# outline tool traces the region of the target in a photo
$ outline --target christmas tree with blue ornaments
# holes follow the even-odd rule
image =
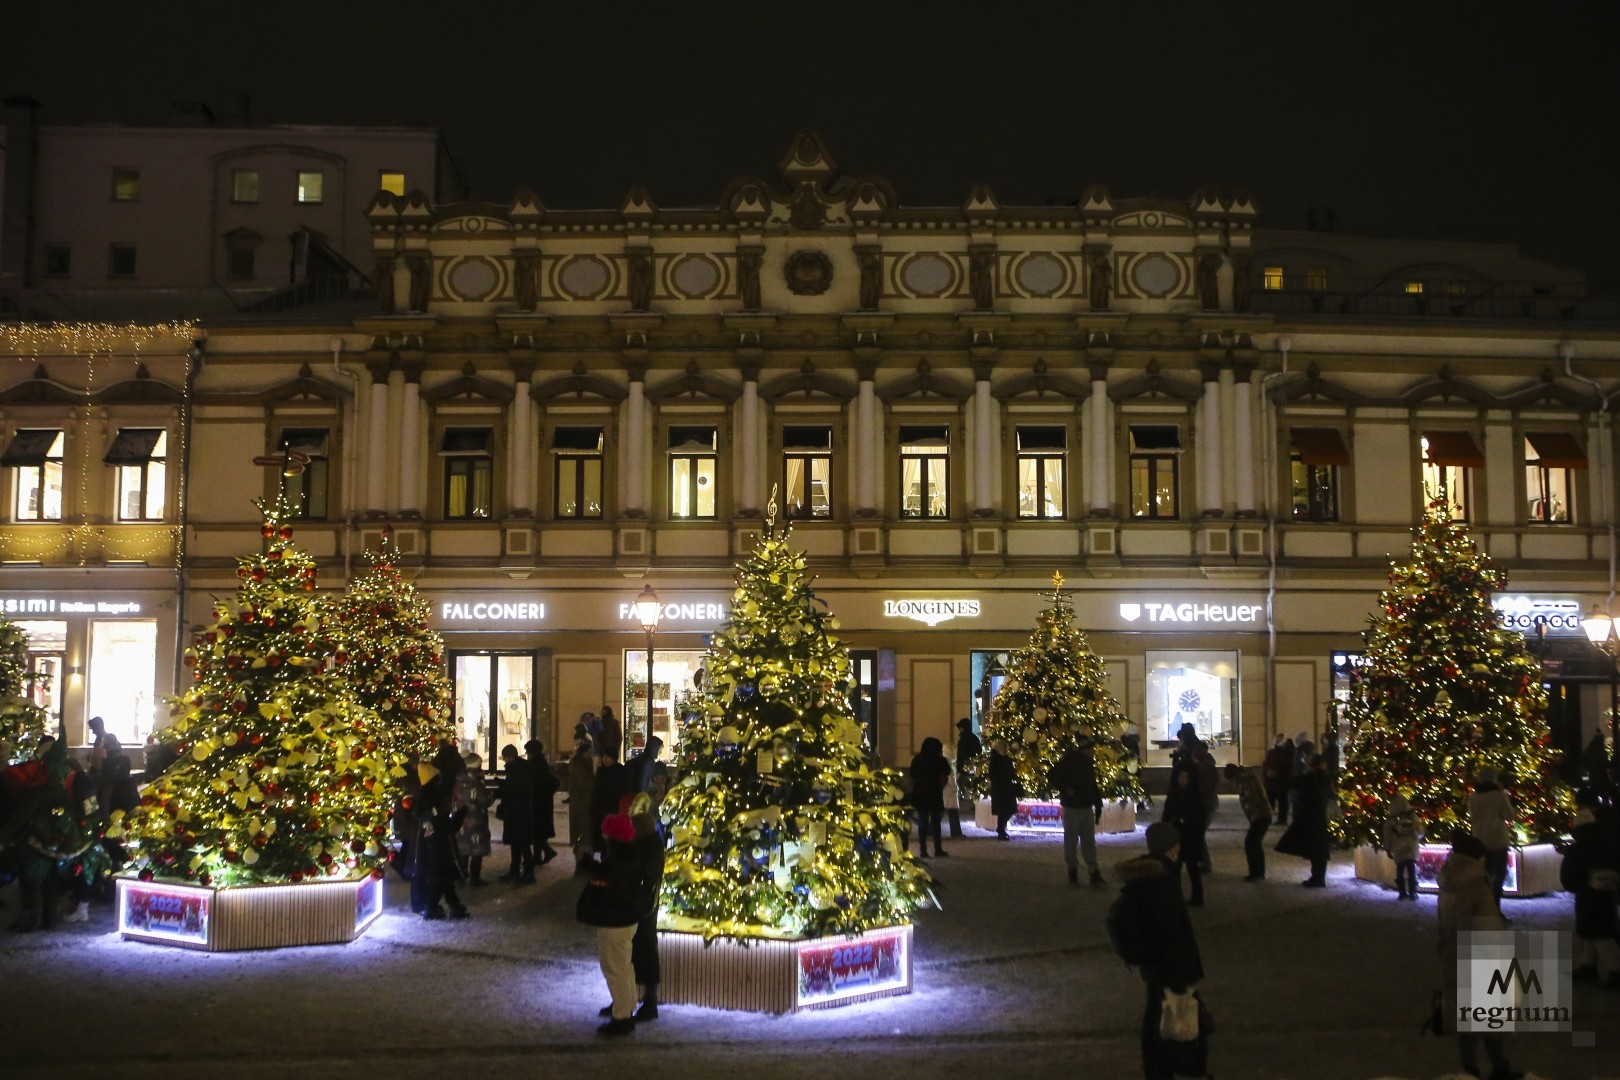
[[[718,938],[807,938],[851,933],[909,922],[913,913],[933,902],[931,877],[904,845],[905,811],[899,774],[870,764],[850,701],[851,671],[847,648],[835,635],[839,623],[812,591],[803,554],[789,546],[789,529],[775,530],[774,502],[758,546],[739,567],[729,620],[711,641],[701,690],[684,703],[674,781],[661,809],[671,837],[661,898],[660,927]]]

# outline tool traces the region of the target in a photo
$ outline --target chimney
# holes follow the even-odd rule
[[[0,282],[24,288],[33,284],[30,272],[30,255],[34,239],[34,218],[38,147],[37,114],[42,105],[28,96],[14,96],[4,99],[6,132],[5,177],[4,199],[0,209]]]

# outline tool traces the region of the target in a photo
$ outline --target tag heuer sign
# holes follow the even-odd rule
[[[957,617],[977,617],[980,613],[980,600],[961,600],[920,599],[916,600],[884,600],[884,615],[888,617],[904,617],[933,626]]]

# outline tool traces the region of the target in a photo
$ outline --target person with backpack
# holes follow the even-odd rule
[[[1171,789],[1165,800],[1163,820],[1177,827],[1179,863],[1186,868],[1191,890],[1189,906],[1202,906],[1204,902],[1202,868],[1207,856],[1205,839],[1207,820],[1205,804],[1200,788],[1197,767],[1190,761],[1174,768]]]
[[[1151,824],[1146,830],[1147,854],[1120,863],[1116,871],[1124,884],[1107,915],[1107,929],[1116,952],[1126,963],[1137,968],[1146,990],[1141,1039],[1143,1070],[1146,1080],[1172,1080],[1178,1071],[1202,1074],[1207,1050],[1207,1032],[1201,1022],[1199,1037],[1192,1043],[1169,1043],[1160,1037],[1161,1014],[1166,992],[1187,993],[1204,977],[1201,959],[1188,910],[1181,894],[1179,867],[1181,838],[1174,825],[1162,821]]]
[[[1062,811],[1064,834],[1063,851],[1070,885],[1079,886],[1079,861],[1077,847],[1089,870],[1089,884],[1102,885],[1104,880],[1098,867],[1095,830],[1101,811],[1101,797],[1096,780],[1093,744],[1089,737],[1081,736],[1075,745],[1066,750],[1048,772],[1048,785],[1058,792]]]

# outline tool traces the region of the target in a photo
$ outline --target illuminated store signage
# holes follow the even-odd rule
[[[54,598],[35,596],[8,596],[0,599],[0,611],[9,616],[47,615],[52,614],[126,615],[140,613],[142,609],[140,602],[128,601],[93,601],[59,600]]]
[[[980,600],[947,600],[923,599],[919,600],[884,600],[884,615],[888,617],[904,617],[933,626],[957,617],[977,617],[980,613]]]
[[[1264,608],[1258,604],[1182,603],[1120,603],[1119,608],[1120,617],[1128,622],[1145,621],[1152,624],[1253,624],[1260,621]]]
[[[445,601],[438,605],[440,617],[443,621],[497,623],[536,622],[545,620],[547,606],[541,602],[500,600],[471,602]]]
[[[727,619],[729,613],[726,605],[722,603],[690,602],[671,602],[662,605],[659,618],[660,624],[679,622],[721,623]],[[635,603],[618,604],[619,619],[641,625]]]
[[[1549,635],[1564,636],[1583,636],[1581,624],[1582,613],[1579,600],[1568,596],[1533,596],[1510,594],[1493,596],[1492,603],[1501,619],[1503,627],[1529,635],[1535,635],[1539,623]]]

